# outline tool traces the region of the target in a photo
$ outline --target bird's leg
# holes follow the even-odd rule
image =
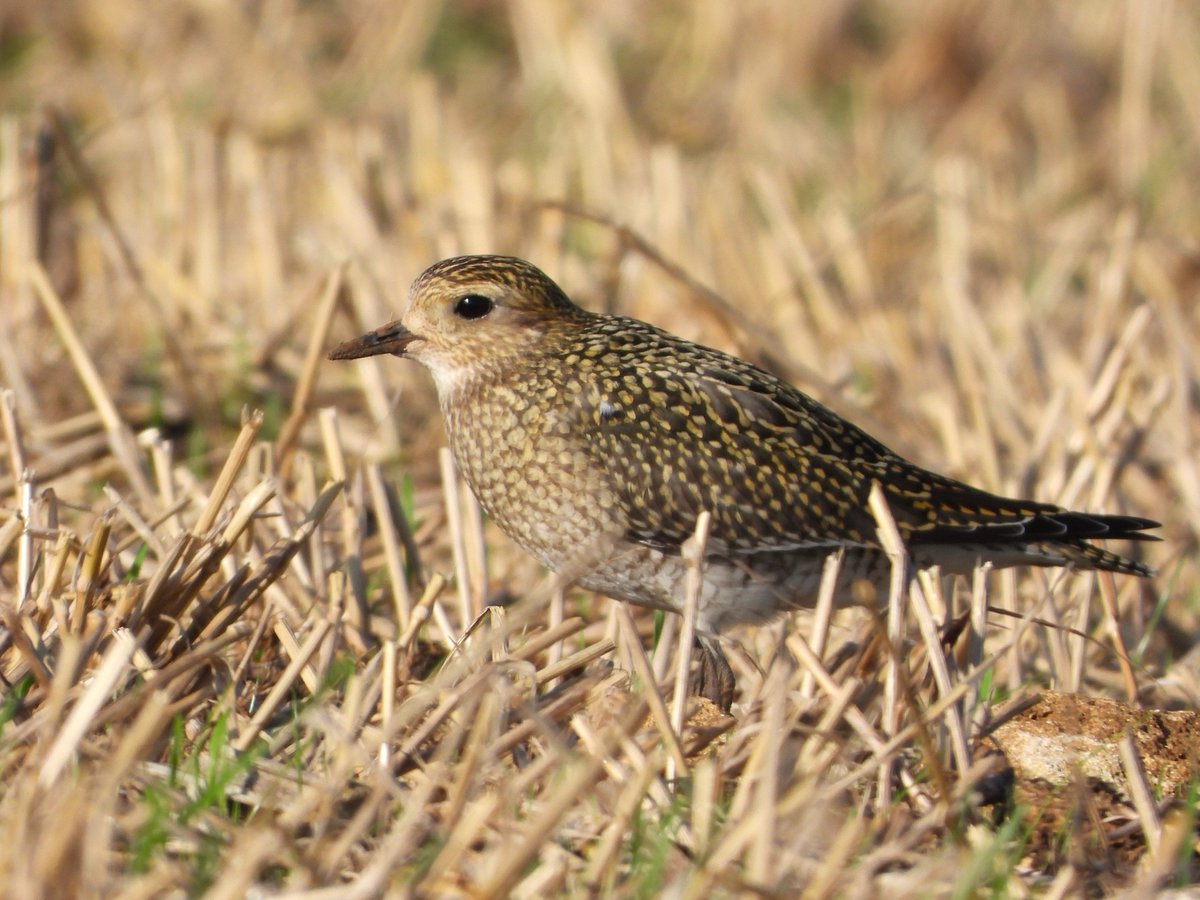
[[[732,704],[736,685],[734,675],[716,637],[704,635],[697,635],[696,643],[700,652],[697,669],[692,674],[690,688],[692,694],[702,696],[712,701],[724,713],[729,713]]]

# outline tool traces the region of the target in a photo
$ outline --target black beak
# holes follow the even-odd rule
[[[398,356],[403,356],[407,347],[416,337],[397,320],[389,323],[356,339],[341,343],[328,354],[330,360],[348,360],[383,354],[392,354]]]

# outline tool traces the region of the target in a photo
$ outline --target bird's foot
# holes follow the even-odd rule
[[[689,687],[691,694],[701,696],[713,702],[722,713],[729,714],[734,697],[736,684],[733,672],[724,653],[715,637],[699,636],[696,641],[699,651],[698,666],[693,670]]]

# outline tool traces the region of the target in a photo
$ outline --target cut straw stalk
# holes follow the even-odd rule
[[[636,674],[643,684],[642,692],[652,714],[678,774],[687,772],[687,763],[680,744],[679,733],[673,725],[671,716],[654,679],[653,669],[647,657],[631,613],[626,604],[617,602],[613,608],[618,620],[620,631]]]
[[[814,656],[819,659],[823,656],[828,638],[839,574],[844,557],[844,550],[839,549],[825,557],[815,606],[812,627],[808,644]],[[806,699],[812,697],[815,685],[812,673],[808,671],[803,676],[799,692],[800,697]]]
[[[493,854],[492,871],[480,882],[479,891],[484,896],[503,896],[516,884],[522,871],[535,856],[565,814],[583,793],[593,787],[602,774],[605,759],[619,743],[621,738],[636,728],[639,723],[634,716],[628,716],[620,726],[608,729],[603,737],[603,744],[597,751],[582,758],[569,759],[563,767],[554,789],[528,820],[529,826],[515,844],[505,848],[503,853]]]
[[[13,483],[18,482],[23,476],[27,467],[27,454],[25,449],[23,433],[17,413],[15,392],[8,388],[3,388],[0,392],[0,424],[2,424],[8,451]]]
[[[687,692],[689,686],[692,651],[696,637],[696,626],[704,575],[704,563],[712,520],[712,514],[706,510],[699,514],[693,534],[685,543],[681,552],[687,566],[687,575],[676,670],[676,677],[672,698],[671,727],[675,735],[681,735],[686,714]]]
[[[75,752],[95,717],[122,678],[132,674],[127,666],[138,643],[127,631],[121,630],[114,635],[109,647],[86,689],[70,713],[49,749],[38,775],[38,785],[44,789],[55,783]]]
[[[324,349],[327,345],[329,330],[345,277],[346,263],[342,262],[335,266],[326,279],[317,306],[316,318],[306,351],[304,361],[292,397],[291,412],[281,428],[276,444],[280,478],[286,482],[291,469],[294,450],[301,429],[311,411],[311,402],[316,382],[318,366],[324,358]]]
[[[910,606],[915,612],[920,632],[924,641],[927,656],[939,693],[944,696],[952,690],[950,667],[943,651],[942,642],[926,596],[936,591],[936,572],[921,571],[917,580],[910,585]],[[947,712],[946,723],[950,733],[952,752],[959,772],[965,772],[971,767],[971,757],[960,707],[950,707]]]
[[[445,508],[449,529],[460,610],[460,622],[467,623],[475,620],[482,613],[482,601],[472,589],[472,582],[469,572],[460,496],[460,486],[452,455],[448,448],[439,449],[439,459]]]
[[[606,638],[596,643],[582,649],[538,671],[537,680],[540,685],[546,684],[573,671],[583,668],[588,664],[612,652],[617,647],[613,640]]]
[[[1139,817],[1150,853],[1154,854],[1158,847],[1162,832],[1162,823],[1157,804],[1154,799],[1137,746],[1131,734],[1127,732],[1118,739],[1118,751],[1125,773],[1130,796]]]
[[[213,487],[209,493],[208,500],[191,532],[198,537],[205,537],[214,526],[220,510],[225,503],[239,473],[242,469],[260,431],[263,420],[263,413],[259,410],[253,410],[248,416],[244,416],[240,432]]]
[[[645,802],[649,788],[656,778],[664,762],[662,754],[654,753],[644,758],[624,784],[609,821],[592,851],[582,878],[591,891],[600,892],[616,874],[613,864],[616,855],[629,833],[632,819]]]
[[[392,511],[381,468],[377,463],[366,466],[366,472],[372,508],[377,519],[393,596],[396,634],[403,634],[408,624],[412,608],[412,602],[397,534],[397,523]]]
[[[82,383],[103,422],[112,452],[142,504],[151,509],[156,498],[150,482],[145,473],[136,441],[122,420],[89,355],[73,326],[66,310],[43,269],[35,260],[29,263],[29,278],[34,290],[64,345]]]
[[[254,742],[265,724],[282,702],[301,672],[318,650],[333,625],[329,620],[321,619],[314,624],[312,630],[260,706],[251,720],[233,742],[233,749],[237,752],[246,752]]]
[[[899,727],[900,709],[899,705],[901,656],[900,649],[906,615],[905,605],[908,559],[900,533],[892,516],[882,486],[877,482],[873,482],[868,501],[871,512],[875,519],[880,542],[891,563],[891,576],[888,595],[886,639],[892,646],[888,654],[883,716],[883,729],[886,734],[894,734]],[[882,812],[891,804],[893,765],[891,759],[885,759],[879,768],[876,810]]]

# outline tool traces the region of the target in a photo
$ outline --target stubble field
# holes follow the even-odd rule
[[[541,0],[143,3],[12,3],[0,10],[0,690],[0,881],[7,896],[872,896],[1073,895],[1196,882],[1193,777],[1163,788],[1152,765],[1127,766],[1117,791],[1083,775],[1009,790],[985,734],[1048,687],[1155,709],[1194,711],[1200,698],[1198,579],[1200,308],[1200,13],[1185,3],[896,2],[863,0],[570,4]],[[395,317],[412,278],[435,259],[483,251],[523,256],[545,270],[582,306],[634,316],[765,365],[920,463],[998,492],[1163,521],[1162,542],[1132,548],[1159,573],[1150,581],[1046,570],[916,582],[902,639],[889,642],[885,613],[855,605],[735,634],[729,648],[741,690],[731,718],[673,702],[677,623],[554,583],[487,521],[447,464],[433,384],[419,366],[390,359],[328,364],[329,347]],[[1175,761],[1194,772],[1196,743]]]

